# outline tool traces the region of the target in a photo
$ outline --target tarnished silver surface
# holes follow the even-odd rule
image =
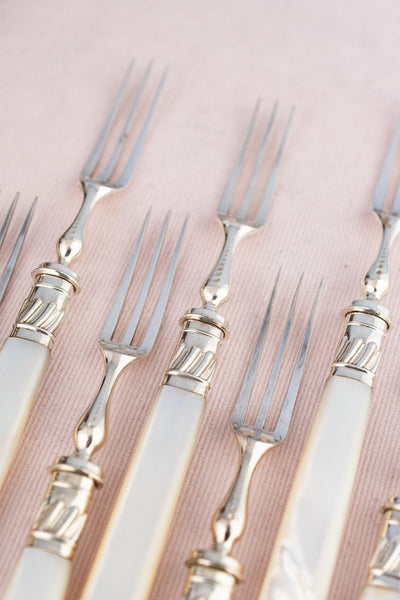
[[[260,331],[231,420],[231,426],[238,442],[240,453],[240,462],[237,474],[227,495],[211,522],[214,541],[212,550],[200,550],[193,553],[187,564],[189,572],[183,595],[181,600],[228,600],[232,597],[235,585],[242,580],[242,567],[238,561],[229,556],[235,543],[242,535],[246,526],[248,494],[254,472],[259,461],[269,450],[282,442],[286,437],[290,423],[304,366],[321,287],[319,287],[307,325],[302,344],[300,348],[286,395],[274,430],[265,429],[265,425],[293,320],[301,279],[294,295],[276,357],[254,426],[245,423],[252,390],[260,362],[262,349],[265,341],[278,282],[277,278],[261,327]]]
[[[85,524],[92,493],[95,487],[102,484],[102,470],[91,461],[92,454],[104,443],[107,431],[107,410],[114,385],[119,376],[127,365],[146,356],[151,350],[155,342],[162,320],[171,288],[186,224],[186,220],[181,231],[159,294],[157,302],[140,344],[133,345],[137,330],[151,285],[153,280],[166,233],[169,215],[165,220],[150,261],[149,267],[130,320],[121,342],[114,341],[116,327],[136,266],[148,219],[147,215],[138,240],[131,256],[115,299],[100,336],[99,344],[103,354],[105,363],[105,374],[97,394],[84,413],[74,431],[75,455],[58,458],[51,468],[52,479],[32,529],[29,544],[68,558],[72,557],[77,541]]]
[[[96,168],[103,154],[126,90],[133,66],[133,62],[128,69],[114,103],[96,143],[80,174],[80,182],[83,188],[84,198],[80,209],[73,222],[58,241],[57,247],[59,264],[51,263],[52,274],[41,272],[43,265],[33,272],[34,284],[20,310],[12,331],[11,336],[21,337],[42,344],[50,349],[54,341],[55,333],[65,312],[69,299],[79,288],[77,275],[68,267],[82,252],[84,230],[93,207],[105,196],[126,186],[132,174],[143,148],[166,77],[166,72],[163,73],[143,124],[127,162],[118,176],[113,177],[114,171],[118,166],[120,155],[126,144],[139,102],[141,98],[152,67],[151,63],[147,68],[136,92],[126,120],[119,137],[102,172],[96,175]],[[67,290],[67,283],[70,278],[71,284]]]
[[[368,585],[398,591],[400,592],[400,497],[391,497],[384,507],[385,521],[379,542],[374,556],[370,565],[369,572]]]

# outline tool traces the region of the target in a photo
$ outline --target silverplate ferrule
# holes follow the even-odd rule
[[[240,583],[243,579],[243,569],[241,564],[237,560],[218,551],[212,550],[207,551],[194,551],[186,564],[189,568],[189,573],[185,589],[181,600],[229,600],[232,596],[236,584]]]
[[[374,379],[380,361],[382,343],[390,324],[388,309],[372,300],[364,299],[353,301],[350,307],[345,310],[346,323],[344,333],[336,351],[332,366],[331,375],[347,377],[363,382],[372,388]]]
[[[63,317],[71,297],[79,291],[79,277],[69,267],[56,263],[44,263],[32,272],[34,283],[29,294],[21,306],[10,337],[18,337],[40,343],[51,350],[54,340],[56,331]]]
[[[400,497],[391,497],[383,508],[385,516],[385,520],[380,539],[376,551],[369,568],[369,576],[367,585],[400,592]]]

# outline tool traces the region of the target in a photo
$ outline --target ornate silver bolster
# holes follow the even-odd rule
[[[44,500],[34,523],[30,536],[29,545],[42,548],[65,558],[72,558],[76,543],[85,524],[87,516],[87,510],[93,490],[96,486],[102,485],[102,473],[99,467],[91,462],[78,457],[61,457],[51,466],[52,478]]]
[[[381,356],[381,347],[383,339],[390,325],[389,315],[386,308],[372,300],[355,300],[345,312],[346,322],[345,332],[336,352],[332,367],[332,375],[347,377],[361,381],[372,387],[374,378]]]
[[[185,314],[181,321],[183,327],[180,339],[172,356],[163,383],[169,385],[188,390],[206,397],[215,368],[218,348],[221,341],[228,336],[225,320],[212,310],[196,308]]]
[[[29,295],[23,302],[10,336],[24,338],[39,343],[50,349],[53,345],[55,332],[63,317],[71,296],[79,291],[79,278],[72,270],[65,266],[57,263],[45,263],[31,273],[35,281]]]
[[[391,590],[400,591],[400,497],[392,497],[384,507],[385,517],[385,521],[380,540],[370,566],[369,573],[368,585],[385,588]]]
[[[238,561],[231,557],[224,556],[220,553],[216,551],[195,551],[186,563],[189,568],[189,573],[184,593],[181,600],[229,600],[232,596],[236,584],[242,580],[242,567]]]

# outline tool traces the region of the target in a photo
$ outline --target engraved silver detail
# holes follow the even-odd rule
[[[378,545],[370,566],[368,585],[393,590],[400,591],[400,497],[394,497],[389,499],[388,503],[384,506],[385,518],[385,522]]]
[[[20,309],[12,331],[11,336],[23,338],[37,342],[50,349],[53,344],[55,333],[63,317],[71,296],[79,291],[79,280],[77,275],[67,267],[56,263],[45,263],[31,273],[35,281],[28,296],[24,301]]]
[[[345,311],[346,317],[345,331],[336,351],[332,367],[332,375],[349,377],[363,382],[372,387],[377,368],[380,362],[382,341],[390,324],[387,309],[371,300],[357,300]]]
[[[211,550],[212,551],[195,551],[186,563],[189,568],[189,575],[184,592],[181,600],[229,600],[232,596],[236,584],[243,580],[242,567],[237,560],[231,557],[225,556],[220,552]]]

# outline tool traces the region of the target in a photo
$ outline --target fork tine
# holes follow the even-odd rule
[[[303,277],[303,274],[302,274],[297,285],[290,307],[286,323],[270,376],[264,396],[255,423],[255,428],[263,428],[268,412],[278,377],[284,354],[285,349],[292,324],[296,305]]]
[[[266,129],[262,143],[251,177],[247,190],[239,210],[237,217],[239,219],[243,219],[246,217],[250,203],[254,190],[265,153],[269,136],[275,117],[277,109],[277,103],[273,106],[273,110]]]
[[[107,138],[115,119],[123,97],[130,76],[134,65],[134,60],[132,60],[124,77],[116,98],[105,123],[97,140],[87,160],[80,173],[81,178],[86,178],[91,176],[96,166],[105,144]]]
[[[2,300],[4,295],[19,256],[23,243],[25,239],[34,210],[36,206],[37,201],[38,197],[35,197],[25,219],[17,239],[6,266],[2,275],[0,279],[0,303]]]
[[[316,312],[323,284],[323,279],[322,279],[317,290],[306,328],[302,344],[300,348],[292,374],[288,389],[281,411],[274,433],[282,439],[285,438],[289,427],[301,380],[310,340]]]
[[[125,124],[108,162],[100,178],[103,181],[107,181],[111,175],[114,169],[129,134],[130,130],[139,102],[144,90],[150,73],[152,68],[152,62],[150,62],[142,78],[139,88],[135,97]]]
[[[131,318],[121,343],[123,345],[129,345],[135,334],[149,290],[154,274],[167,228],[170,216],[170,210],[165,219],[158,239],[142,287]]]
[[[242,167],[243,161],[254,127],[260,104],[260,99],[258,99],[253,112],[248,130],[247,131],[242,147],[234,165],[224,191],[222,197],[218,210],[219,214],[227,214],[232,200],[239,175]]]
[[[118,320],[133,274],[147,225],[151,209],[149,209],[144,220],[139,236],[123,276],[122,280],[100,336],[100,340],[106,341],[110,342],[116,327]]]
[[[285,146],[292,121],[294,112],[294,108],[292,108],[290,112],[281,143],[265,191],[257,214],[254,223],[260,226],[264,225],[271,203],[274,194],[279,172],[283,151]]]
[[[11,221],[14,212],[19,196],[19,192],[17,192],[15,196],[7,213],[6,217],[2,226],[0,230],[0,249],[1,249]]]
[[[188,219],[188,217],[186,217],[177,242],[164,283],[162,288],[153,314],[141,347],[144,348],[148,353],[154,344],[162,319],[165,310],[173,280],[178,258]]]
[[[163,73],[161,78],[152,103],[150,107],[145,121],[139,134],[138,138],[126,165],[116,183],[116,187],[122,187],[126,185],[130,178],[138,160],[144,144],[153,118],[155,110],[163,88],[168,72],[168,67]]]
[[[386,193],[392,166],[396,152],[400,134],[400,117],[399,117],[393,134],[390,143],[378,181],[373,199],[373,210],[379,210],[382,208]]]
[[[279,269],[275,282],[273,290],[269,300],[254,350],[247,369],[246,373],[234,410],[231,420],[231,424],[244,422],[253,386],[264,343],[270,320],[271,313],[276,293],[281,270]]]

